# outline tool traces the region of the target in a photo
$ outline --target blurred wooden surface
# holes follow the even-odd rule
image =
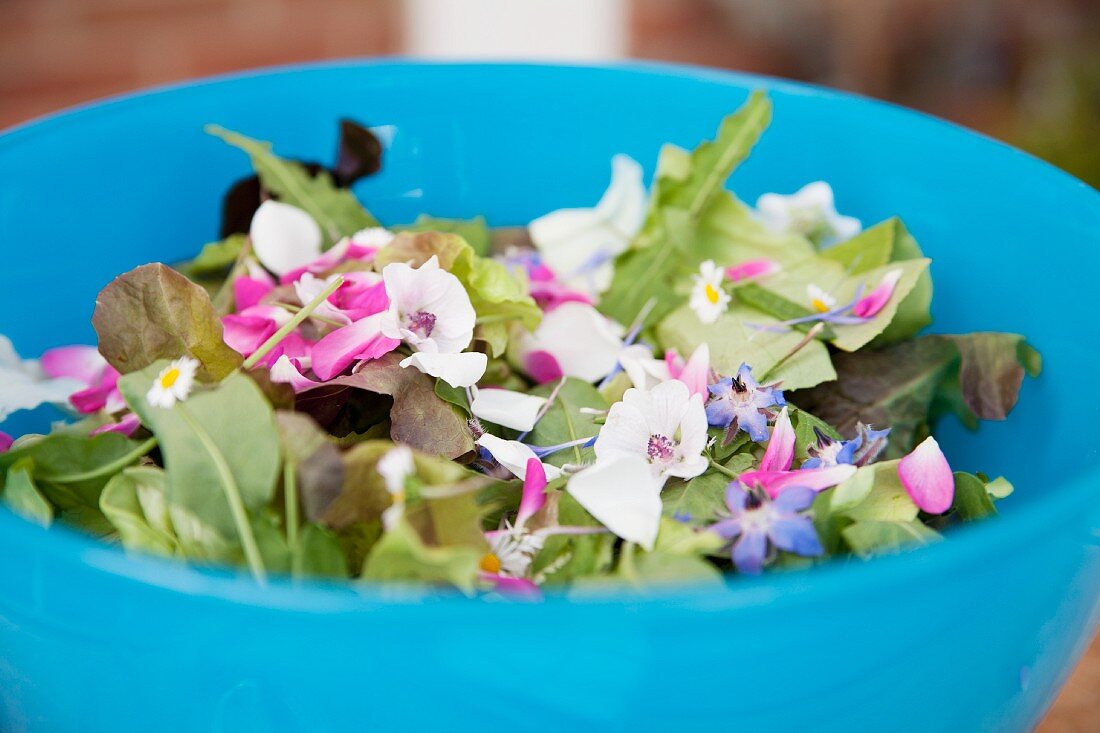
[[[1030,5],[1019,0],[951,2],[945,0],[807,0],[631,0],[629,42],[631,55],[735,68],[821,81],[913,104],[996,134],[1012,103],[1003,86],[1017,71],[1002,48],[1020,34],[1019,17]],[[399,53],[403,47],[402,8],[399,0],[0,0],[0,128],[68,105],[155,84],[259,66],[317,59]],[[1100,733],[1100,638],[1096,639],[1038,730],[1042,733]],[[1073,25],[1075,9],[1091,4],[1080,0],[1052,0],[1023,24],[1029,36],[1057,33],[1060,23]],[[953,28],[964,56],[946,56],[928,88],[904,54],[925,43],[944,53]]]

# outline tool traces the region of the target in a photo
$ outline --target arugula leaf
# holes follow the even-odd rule
[[[272,500],[281,464],[279,438],[271,406],[253,382],[241,374],[232,374],[214,387],[198,391],[172,410],[152,407],[144,397],[164,363],[157,363],[142,371],[122,376],[119,387],[128,405],[155,435],[163,455],[168,478],[168,501],[193,513],[198,520],[211,526],[225,538],[236,537],[236,528],[226,496],[226,488],[219,464],[227,468],[237,486],[245,508],[254,515]]]
[[[273,154],[271,144],[255,140],[215,125],[207,125],[206,131],[248,154],[264,187],[279,197],[281,201],[301,208],[316,220],[322,231],[327,248],[343,237],[368,227],[377,226],[378,222],[363,207],[350,190],[337,186],[327,171],[319,170],[313,175],[301,164],[283,159]]]
[[[780,365],[781,360],[804,339],[804,334],[792,330],[768,331],[766,327],[775,324],[776,320],[746,306],[735,305],[711,324],[702,324],[689,306],[679,308],[658,324],[656,331],[658,340],[664,349],[674,348],[682,354],[690,354],[703,341],[710,345],[711,366],[717,373],[728,375],[735,373],[741,363],[748,363],[758,380],[766,377],[768,381],[781,381],[785,389],[802,389],[834,380],[836,375],[826,347],[821,341],[812,340]]]
[[[7,471],[6,480],[0,488],[0,496],[12,511],[45,527],[51,524],[54,516],[53,507],[38,490],[33,477],[34,465],[33,459],[28,457],[15,462]]]
[[[158,360],[190,355],[199,361],[205,375],[218,380],[241,366],[243,357],[224,343],[222,325],[206,290],[160,262],[139,267],[113,280],[98,295],[92,321],[99,340],[99,350],[109,364],[123,374],[142,370]]]
[[[528,441],[533,446],[550,446],[596,436],[602,427],[595,422],[595,417],[580,412],[581,407],[605,411],[609,406],[597,389],[590,384],[574,378],[567,378],[553,402],[531,432]],[[576,446],[547,456],[546,462],[559,467],[567,463],[580,464],[594,460],[593,449]],[[548,397],[556,385],[548,384],[533,388],[529,394]]]
[[[233,234],[221,240],[204,245],[198,256],[183,265],[182,269],[190,278],[208,278],[224,276],[229,268],[234,265],[248,240],[247,236],[243,234]]]

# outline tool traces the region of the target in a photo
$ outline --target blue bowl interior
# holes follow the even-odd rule
[[[1100,370],[1094,320],[1083,302],[1100,270],[1100,195],[1080,182],[1016,150],[931,118],[869,100],[760,77],[644,64],[615,68],[441,65],[385,62],[324,65],[213,80],[95,105],[30,124],[0,136],[0,328],[26,356],[58,344],[94,341],[89,322],[97,291],[117,274],[143,262],[183,260],[215,236],[221,193],[250,169],[244,155],[201,132],[210,121],[271,142],[286,156],[329,160],[339,116],[351,116],[378,128],[388,143],[384,171],[355,190],[384,223],[408,222],[423,211],[438,216],[486,215],[493,225],[519,225],[551,209],[592,204],[607,183],[611,155],[629,153],[651,173],[661,143],[695,146],[756,87],[771,90],[775,122],[730,185],[746,201],[822,178],[834,185],[840,209],[870,223],[899,214],[933,260],[935,331],[1007,330],[1026,334],[1045,357],[1043,376],[1027,382],[1012,418],[972,434],[949,421],[939,438],[955,468],[1007,475],[1018,488],[998,520],[955,531],[947,542],[898,557],[733,582],[727,590],[674,589],[650,599],[615,597],[570,604],[553,597],[540,607],[446,599],[394,604],[377,590],[277,585],[264,592],[226,572],[192,570],[106,548],[58,529],[43,532],[0,511],[0,696],[0,723],[33,718],[66,728],[129,730],[149,721],[173,720],[172,729],[209,727],[206,710],[217,706],[221,729],[318,729],[360,723],[365,710],[377,726],[471,725],[494,714],[501,723],[601,724],[618,729],[738,722],[750,729],[1022,730],[1037,719],[1096,617],[1100,564],[1095,553],[1097,449],[1089,422],[1099,405],[1088,383]],[[570,672],[532,688],[483,653],[494,645],[527,650],[543,669]],[[44,428],[49,414],[18,414],[2,427],[10,433]],[[314,704],[352,696],[365,701],[361,707]],[[406,641],[412,633],[422,642],[413,661]],[[380,664],[363,684],[363,658]],[[424,706],[419,689],[430,689],[436,704]],[[659,678],[662,695],[647,694]]]

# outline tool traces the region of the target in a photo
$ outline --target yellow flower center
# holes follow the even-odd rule
[[[825,313],[830,310],[830,306],[819,298],[812,298],[811,303],[812,307],[817,311],[821,313]]]
[[[499,557],[494,553],[490,552],[481,558],[479,564],[479,568],[483,571],[490,574],[498,574],[500,571],[502,566]]]
[[[165,389],[170,389],[177,381],[181,375],[179,369],[173,367],[166,370],[160,377],[160,385]]]
[[[720,295],[719,292],[712,284],[708,283],[705,286],[705,294],[708,300],[712,304],[718,304]]]

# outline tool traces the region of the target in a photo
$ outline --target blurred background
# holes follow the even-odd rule
[[[0,0],[0,128],[68,105],[155,84],[266,65],[343,57],[404,54],[442,58],[522,58],[600,60],[637,57],[709,65],[811,81],[892,101],[937,114],[1021,147],[1100,187],[1100,0]],[[1100,644],[1094,644],[1040,730],[1044,733],[1100,732]]]

